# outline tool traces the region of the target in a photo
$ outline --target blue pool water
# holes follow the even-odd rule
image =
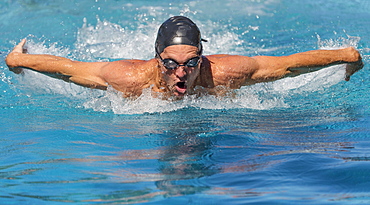
[[[295,1],[290,0],[202,1],[94,0],[69,1],[65,0],[6,0],[0,2],[0,121],[0,204],[236,204],[368,204],[370,200],[370,112],[369,108],[370,2],[366,0],[347,1],[333,0]],[[285,55],[315,49],[330,49],[349,46],[357,47],[363,56],[365,67],[353,76],[349,82],[344,81],[344,66],[333,66],[314,73],[246,87],[236,91],[234,97],[216,98],[212,96],[197,98],[190,96],[182,101],[170,102],[152,98],[148,91],[135,101],[124,99],[113,88],[105,92],[83,88],[30,71],[17,75],[9,71],[4,62],[5,56],[20,39],[27,37],[28,53],[46,53],[84,61],[106,61],[131,58],[148,59],[154,56],[153,44],[157,27],[170,16],[179,14],[189,16],[199,25],[204,37],[210,41],[204,45],[205,54],[223,53],[246,55]]]

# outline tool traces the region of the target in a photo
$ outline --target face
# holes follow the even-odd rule
[[[162,72],[162,77],[166,84],[168,88],[174,95],[179,96],[183,96],[188,93],[189,89],[193,87],[194,83],[200,72],[201,58],[198,54],[198,48],[193,46],[185,45],[175,45],[165,48],[164,51],[159,56],[163,59],[158,59],[159,61],[160,68]],[[169,66],[170,65],[175,65],[173,68],[175,69],[169,69],[164,66],[162,60],[167,62]],[[199,62],[196,66],[192,67],[190,66],[196,64],[198,58],[196,57],[200,57]],[[177,64],[181,66],[176,67]]]

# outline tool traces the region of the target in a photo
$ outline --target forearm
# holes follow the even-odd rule
[[[24,50],[24,46],[26,42],[26,39],[23,39],[19,44],[14,47],[13,51],[9,53],[9,54],[5,60],[10,70],[16,73],[22,73],[22,68],[26,68],[45,73],[58,74],[62,75],[57,75],[60,79],[71,81],[77,84],[88,87],[94,88],[105,89],[106,87],[106,82],[101,76],[101,68],[107,65],[107,62],[85,62],[73,61],[67,58],[44,54],[26,54]]]
[[[265,81],[269,81],[279,79],[285,77],[298,75],[315,71],[326,66],[342,63],[355,63],[361,65],[361,55],[353,48],[352,47],[348,48],[335,50],[316,50],[299,53],[288,56],[274,57],[276,56],[260,56],[254,57],[258,65],[258,69],[256,71],[252,76],[252,79],[260,82]],[[359,66],[359,70],[363,67]]]
[[[74,64],[74,62],[66,58],[55,56],[42,54],[42,55],[29,54],[19,53],[11,53],[7,56],[6,61],[6,63],[10,69],[18,68],[22,67],[23,68],[27,68],[35,70],[40,72],[57,73],[65,75],[67,75],[70,73],[68,71],[72,68],[72,64]]]
[[[301,53],[294,54],[286,57],[287,64],[287,68],[290,69],[298,68],[319,67],[342,63],[352,63],[361,60],[360,54],[353,48],[349,46],[349,48],[334,50],[317,50],[309,51]]]

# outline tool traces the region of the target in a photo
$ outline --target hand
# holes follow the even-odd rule
[[[10,53],[26,53],[27,51],[28,50],[24,48],[25,42],[26,44],[26,39],[22,39],[20,43],[14,47],[13,51]]]
[[[24,48],[25,42],[26,44],[26,39],[23,39],[19,44],[15,46],[13,50],[9,53],[5,60],[7,65],[8,65],[10,71],[15,72],[13,73],[19,74],[23,72],[23,69],[19,67],[18,68],[16,64],[17,62],[17,58],[16,60],[18,54],[26,53],[28,51]]]
[[[350,80],[350,76],[354,74],[354,73],[363,68],[364,65],[361,59],[356,62],[352,63],[348,63],[346,66],[345,80],[348,81]]]
[[[349,47],[342,49],[342,51],[344,56],[342,60],[343,62],[352,63],[356,63],[360,61],[361,61],[362,58],[360,53],[353,47]]]
[[[356,49],[352,47],[349,47],[342,50],[346,52],[345,55],[348,58],[344,60],[347,62],[346,68],[345,79],[345,80],[349,82],[350,78],[354,73],[363,68],[364,64],[363,64],[361,55],[360,54]]]

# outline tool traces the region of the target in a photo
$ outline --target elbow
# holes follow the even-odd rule
[[[268,82],[277,80],[283,78],[287,77],[293,74],[294,75],[290,70],[286,69],[263,69],[265,70],[261,70],[255,73],[251,76],[251,80],[255,81],[256,82]]]

